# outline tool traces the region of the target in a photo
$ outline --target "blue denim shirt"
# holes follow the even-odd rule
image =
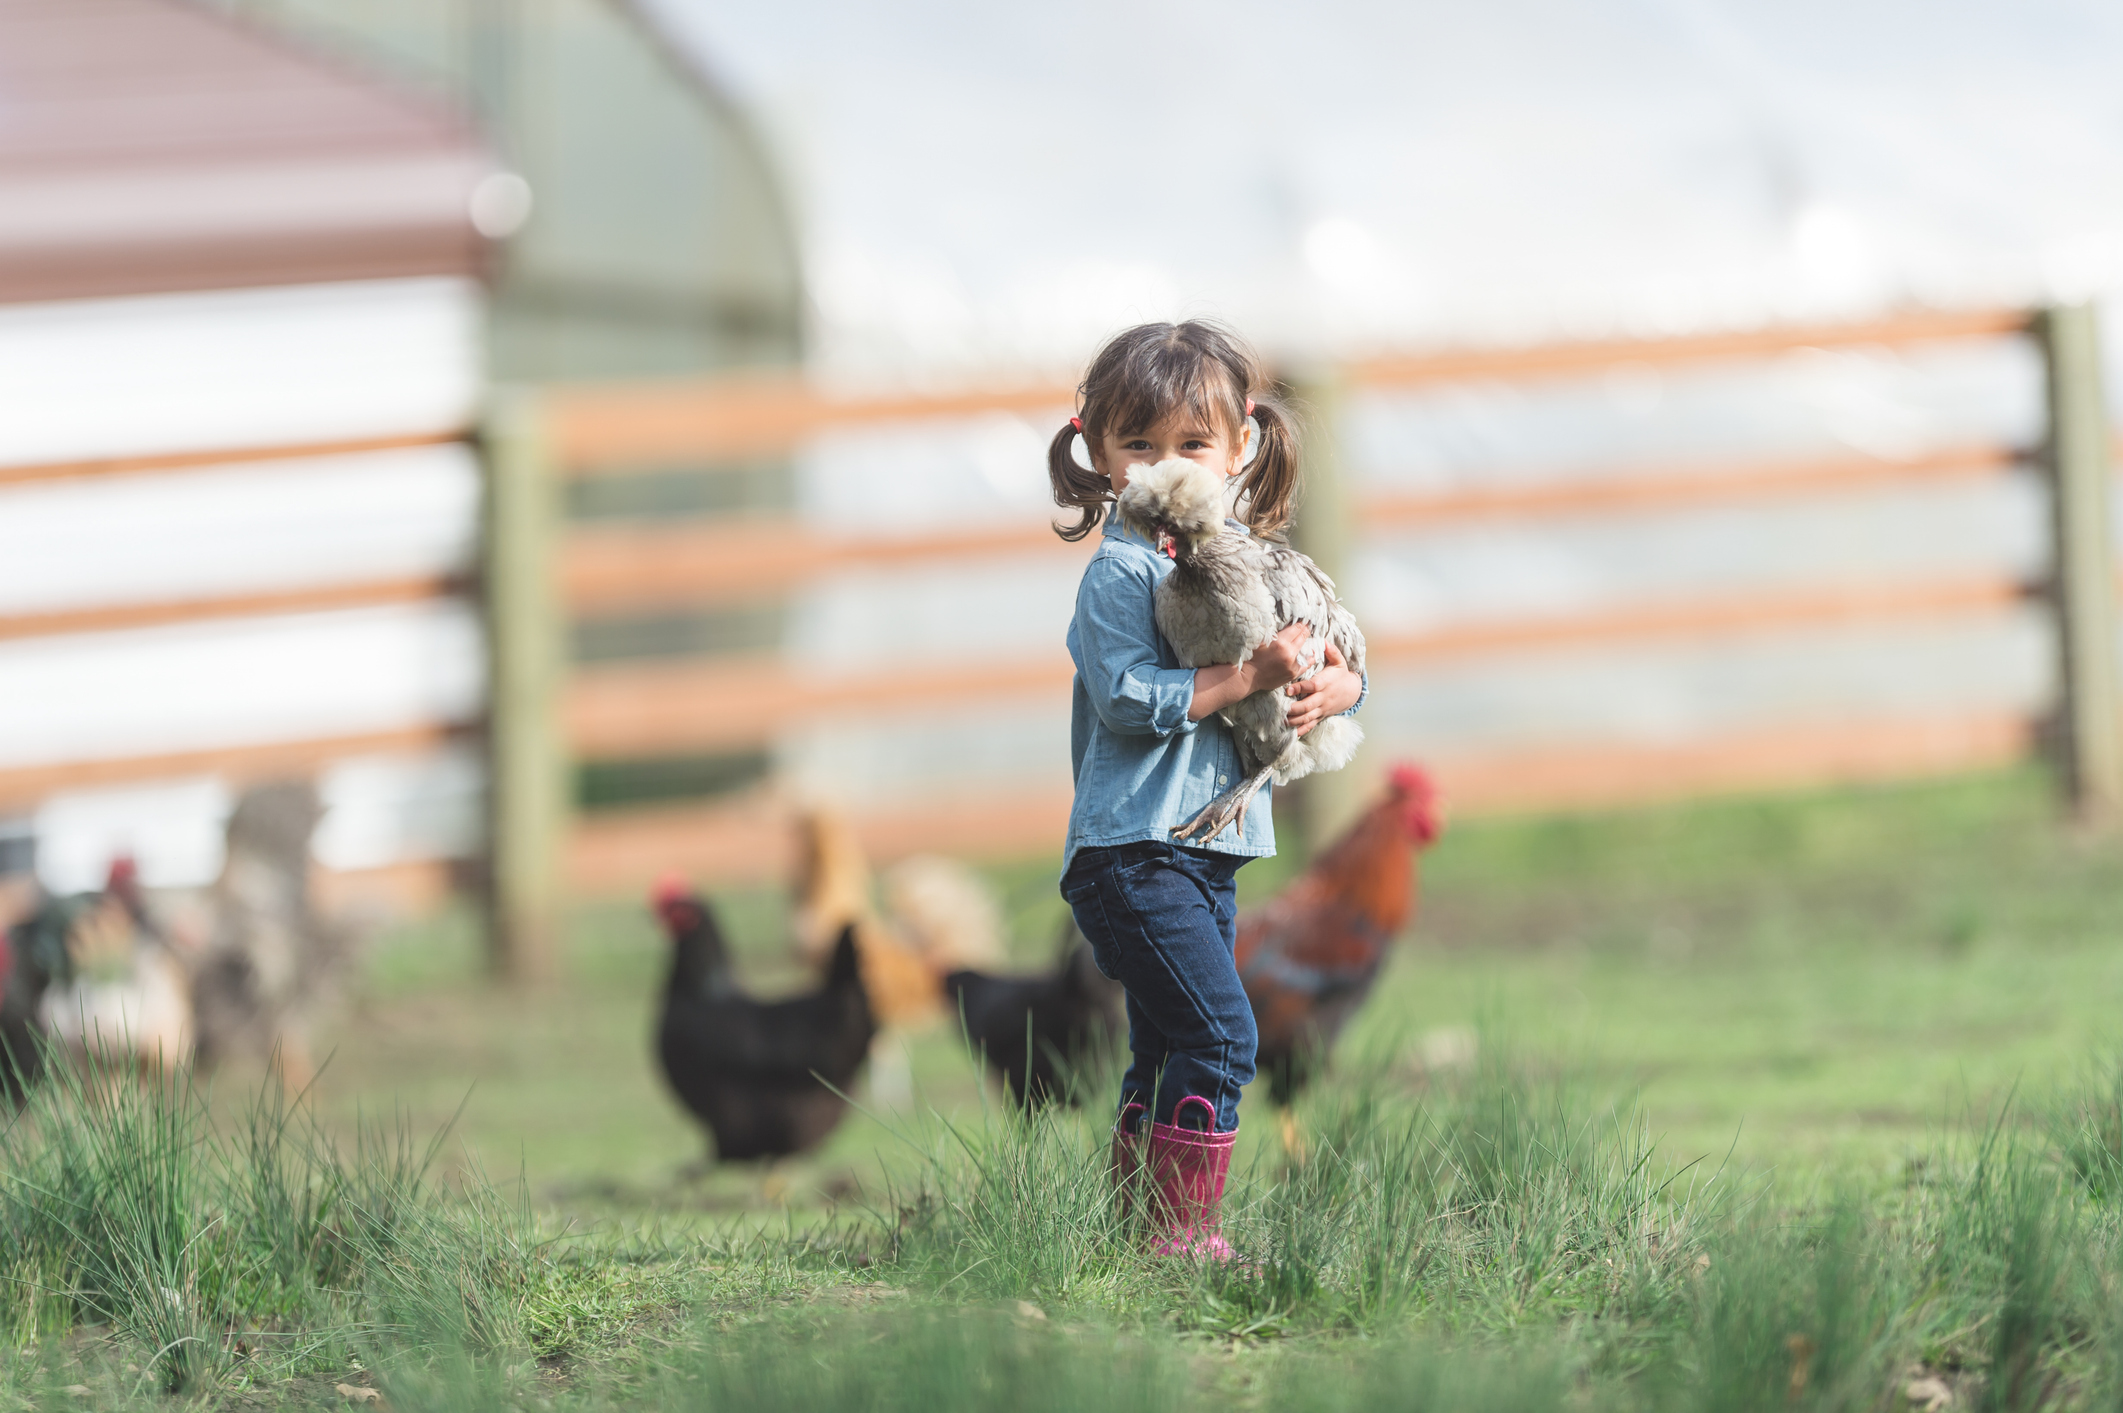
[[[1155,625],[1153,590],[1173,565],[1109,511],[1101,546],[1084,572],[1066,644],[1077,670],[1073,686],[1071,745],[1075,790],[1063,868],[1081,847],[1170,839],[1170,830],[1190,820],[1242,774],[1230,729],[1215,715],[1189,722],[1196,669],[1183,666]],[[1251,801],[1243,824],[1190,846],[1247,858],[1275,854],[1270,782]]]

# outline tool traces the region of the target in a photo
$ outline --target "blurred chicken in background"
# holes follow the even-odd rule
[[[886,872],[884,913],[874,905],[869,863],[850,822],[838,812],[820,808],[799,818],[799,866],[795,882],[794,939],[798,954],[815,967],[821,964],[844,930],[852,928],[865,990],[881,1027],[872,1053],[870,1096],[884,1107],[904,1108],[912,1102],[912,1082],[905,1032],[939,1022],[948,1014],[943,977],[952,971],[995,964],[1002,956],[1000,912],[991,889],[967,865],[937,856],[910,857]]]
[[[191,1062],[195,1033],[188,974],[162,926],[150,912],[133,859],[122,856],[113,862],[103,891],[72,898],[51,898],[13,932],[18,974],[27,966],[26,987],[44,985],[36,1017],[51,1045],[74,1061],[114,1079],[129,1072],[156,1079]]]
[[[45,899],[32,870],[35,837],[20,829],[0,834],[0,1099],[19,1104],[41,1061],[39,1007],[50,973],[23,957],[23,949],[31,940],[26,930],[18,939],[16,928],[32,921]]]
[[[191,988],[199,1063],[206,1066],[237,1057],[270,1063],[291,1088],[306,1087],[316,1073],[310,1043],[311,1028],[337,992],[353,950],[350,928],[319,913],[310,890],[311,839],[324,811],[314,788],[306,782],[282,782],[253,787],[240,798],[227,823],[225,863],[210,896],[210,922],[194,966]]]
[[[1420,766],[1402,763],[1390,771],[1387,793],[1272,900],[1239,919],[1235,957],[1259,1030],[1257,1066],[1282,1114],[1286,1149],[1299,1151],[1289,1104],[1323,1061],[1336,1036],[1369,995],[1389,949],[1413,915],[1416,897],[1414,853],[1435,841],[1443,828],[1435,787]]]
[[[0,976],[5,976],[5,993],[0,995],[0,1092],[10,1103],[19,1104],[43,1071],[47,1036],[41,1004],[54,982],[70,975],[65,943],[67,933],[84,904],[77,900],[48,898],[39,893],[28,901],[26,913],[8,927],[4,935],[7,957],[0,964]]]
[[[814,968],[824,964],[844,928],[854,925],[865,982],[879,1019],[887,1025],[914,1026],[934,1020],[944,1012],[941,976],[952,969],[993,964],[1002,957],[1000,912],[992,892],[973,870],[954,860],[933,855],[911,857],[885,871],[883,911],[876,906],[869,862],[850,822],[835,810],[815,809],[799,819],[799,866],[795,882],[794,939],[798,954]]]
[[[1071,920],[1062,927],[1058,963],[1050,975],[1027,977],[995,976],[964,968],[945,977],[945,986],[960,1011],[967,1042],[997,1076],[1011,1102],[1034,1110],[1056,1100],[1075,1107],[1083,1101],[1083,1085],[1102,1056],[1111,1053],[1124,1029],[1122,988],[1097,970],[1089,946]]]
[[[852,928],[845,928],[830,954],[825,976],[816,992],[779,1001],[757,1002],[739,988],[719,924],[709,901],[676,878],[659,885],[650,903],[669,940],[671,960],[656,1040],[658,1060],[672,1090],[712,1135],[717,1160],[773,1159],[805,1151],[821,1143],[845,1115],[848,1090],[870,1049],[876,1030],[862,980]]]

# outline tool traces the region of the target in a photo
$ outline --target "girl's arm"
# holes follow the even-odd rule
[[[1310,629],[1295,623],[1255,651],[1247,663],[1191,669],[1161,667],[1161,639],[1155,624],[1154,578],[1121,561],[1094,558],[1080,587],[1075,627],[1079,668],[1094,710],[1108,730],[1127,735],[1163,735],[1190,730],[1205,717],[1258,691],[1282,688],[1302,670],[1301,649]]]
[[[1301,651],[1310,629],[1306,624],[1296,622],[1257,649],[1245,664],[1208,666],[1195,670],[1193,698],[1188,710],[1189,721],[1198,721],[1261,690],[1270,690],[1290,684],[1302,668]]]
[[[1080,586],[1073,632],[1078,671],[1092,707],[1104,726],[1117,734],[1162,736],[1192,730],[1196,719],[1189,715],[1197,674],[1191,669],[1162,667],[1160,639],[1155,624],[1152,576],[1122,561],[1095,556]]]

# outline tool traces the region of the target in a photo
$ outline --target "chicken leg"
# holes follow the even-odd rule
[[[1198,839],[1205,843],[1234,823],[1242,830],[1248,806],[1252,797],[1272,778],[1274,767],[1272,762],[1220,794],[1192,820],[1170,830],[1177,839]]]

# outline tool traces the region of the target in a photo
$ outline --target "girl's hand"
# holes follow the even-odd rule
[[[1287,716],[1288,723],[1301,738],[1322,720],[1345,712],[1362,698],[1362,677],[1347,668],[1342,652],[1330,641],[1325,648],[1325,664],[1311,677],[1302,681],[1293,681],[1283,689],[1293,701]]]
[[[1310,632],[1308,624],[1300,622],[1289,626],[1255,650],[1249,661],[1254,691],[1273,690],[1290,684],[1307,666],[1303,649]]]

